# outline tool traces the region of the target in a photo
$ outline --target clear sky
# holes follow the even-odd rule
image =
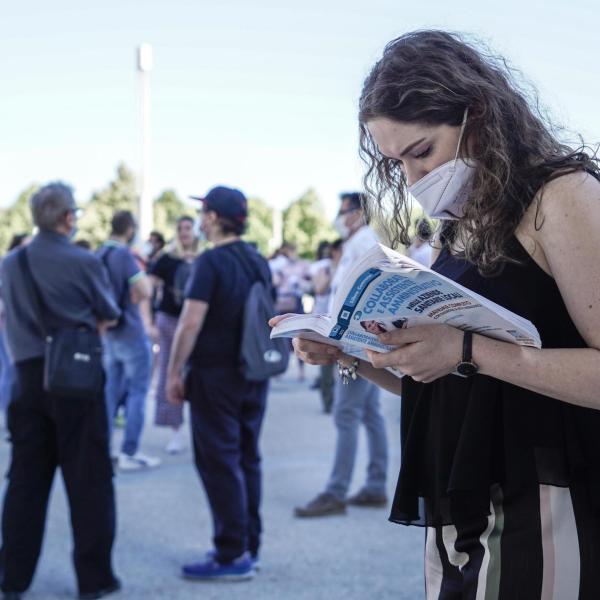
[[[600,139],[600,80],[597,54],[600,20],[598,5],[593,0],[532,2],[527,0],[496,2],[465,0],[407,2],[403,0],[306,0],[302,2],[231,0],[209,2],[205,0],[107,0],[92,2],[5,0],[0,13],[0,205],[10,204],[27,184],[60,178],[72,183],[81,202],[110,179],[121,160],[137,171],[140,165],[135,48],[141,41],[153,45],[155,67],[151,77],[152,129],[152,184],[154,195],[171,186],[183,196],[202,193],[216,183],[233,185],[280,208],[314,186],[332,215],[337,205],[337,192],[359,187],[362,168],[357,156],[356,106],[363,79],[388,40],[415,28],[438,27],[474,34],[505,55],[539,87],[542,100],[559,123],[595,142]]]

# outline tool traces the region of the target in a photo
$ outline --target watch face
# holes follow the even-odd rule
[[[471,376],[477,373],[478,369],[477,365],[471,362],[462,362],[458,364],[456,369],[458,373],[464,376]]]

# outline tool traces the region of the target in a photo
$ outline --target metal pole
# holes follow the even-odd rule
[[[141,152],[140,188],[138,214],[139,218],[139,232],[142,239],[146,239],[153,228],[153,203],[150,186],[151,159],[150,100],[150,73],[153,67],[153,54],[151,44],[143,43],[137,48],[137,68],[139,75],[140,101]]]
[[[272,229],[272,237],[270,241],[270,251],[273,252],[281,246],[283,242],[283,224],[282,211],[277,208],[273,208]]]

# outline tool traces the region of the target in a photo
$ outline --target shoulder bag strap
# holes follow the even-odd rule
[[[238,258],[242,264],[245,271],[250,274],[254,276],[254,281],[259,280],[268,286],[269,282],[265,280],[265,278],[260,271],[258,267],[252,259],[240,248],[236,247],[232,244],[228,244],[230,245],[224,246],[229,248]]]
[[[32,302],[37,321],[37,325],[44,339],[47,337],[47,330],[45,326],[43,303],[42,296],[36,282],[30,267],[30,262],[27,253],[27,247],[25,246],[17,251],[17,257],[26,285],[29,289]]]
[[[117,304],[120,309],[124,309],[127,294],[129,291],[129,283],[127,279],[123,286],[120,297],[117,301]],[[110,279],[110,267],[108,261],[108,257],[115,248],[115,246],[108,246],[106,252],[102,254],[100,258],[102,262],[105,266],[107,271]]]

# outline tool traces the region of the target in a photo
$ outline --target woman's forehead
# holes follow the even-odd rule
[[[371,120],[366,125],[373,139],[385,155],[396,156],[403,152],[404,148],[408,145],[431,134],[432,126],[427,125],[415,122],[404,122],[396,121],[382,117]]]
[[[420,136],[428,135],[442,126],[436,126],[418,122],[411,122],[397,121],[384,117],[379,117],[368,122],[367,127],[372,136],[384,139],[389,138],[415,139]]]
[[[366,125],[373,139],[382,154],[386,156],[398,158],[409,148],[423,140],[424,142],[431,141],[433,137],[438,138],[445,135],[452,136],[456,134],[457,127],[446,125],[433,125],[420,122],[409,122],[397,121],[384,117],[381,117],[368,121]]]

